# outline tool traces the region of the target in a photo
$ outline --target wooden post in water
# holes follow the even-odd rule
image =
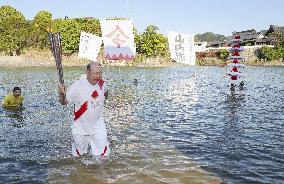
[[[61,85],[64,85],[63,73],[62,64],[62,56],[61,52],[62,52],[61,42],[61,38],[60,33],[49,33],[50,47],[52,52],[55,59],[55,61],[58,73],[59,81]],[[65,95],[64,94],[63,100],[65,101],[66,99]]]

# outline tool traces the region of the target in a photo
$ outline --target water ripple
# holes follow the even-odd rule
[[[283,80],[284,68],[266,67],[249,67],[245,70],[250,74],[245,80],[245,89],[230,90],[229,81],[224,77],[224,71],[217,67],[197,67],[178,66],[163,68],[105,68],[104,78],[107,79],[110,91],[109,99],[106,104],[105,118],[107,125],[112,151],[110,157],[101,159],[94,158],[89,155],[78,158],[72,158],[70,148],[72,140],[70,126],[72,118],[71,107],[63,107],[59,105],[57,95],[57,73],[55,68],[30,68],[12,69],[0,68],[1,81],[0,94],[2,98],[7,93],[16,85],[20,85],[26,98],[24,110],[16,112],[0,109],[1,114],[0,119],[0,174],[1,182],[8,183],[48,183],[180,183],[262,183],[280,183],[284,181],[283,129],[284,115],[284,84]],[[82,75],[83,68],[65,68],[64,73],[67,85]],[[133,79],[138,79],[138,85],[133,84]]]

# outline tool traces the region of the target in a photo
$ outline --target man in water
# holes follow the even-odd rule
[[[81,79],[76,81],[66,90],[65,86],[59,84],[58,91],[59,89],[60,104],[65,105],[71,103],[75,104],[74,115],[74,120],[72,126],[71,125],[74,142],[72,145],[72,154],[75,156],[79,156],[87,153],[89,145],[91,147],[91,151],[92,155],[97,156],[107,156],[110,152],[109,143],[107,139],[107,133],[106,128],[103,117],[104,103],[108,95],[107,85],[102,79],[102,68],[98,63],[92,62],[87,65],[87,71],[86,69],[87,78]],[[66,94],[66,100],[63,99]]]
[[[138,80],[136,78],[133,80],[133,84],[136,85],[138,84]]]
[[[23,105],[24,98],[21,94],[21,89],[18,87],[14,87],[13,92],[14,93],[11,93],[5,97],[2,103],[3,107],[8,108],[21,108]]]
[[[239,85],[239,90],[244,90],[244,81],[241,81]]]

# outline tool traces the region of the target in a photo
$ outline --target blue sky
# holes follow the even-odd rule
[[[67,16],[71,18],[76,17],[94,17],[100,19],[114,16],[131,18],[139,32],[143,32],[148,25],[154,25],[158,27],[163,34],[167,34],[168,30],[192,34],[200,34],[206,32],[211,32],[228,36],[234,31],[240,31],[250,29],[255,29],[259,31],[264,29],[268,29],[271,24],[275,25],[284,26],[284,0],[271,0],[267,1],[261,0],[185,0],[98,0],[44,0],[0,0],[0,6],[5,5],[9,5],[22,12],[26,19],[32,20],[37,13],[42,10],[48,11],[53,14],[53,18],[63,18]]]

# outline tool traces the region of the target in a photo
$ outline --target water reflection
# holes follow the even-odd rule
[[[231,86],[230,89],[229,94],[227,94],[227,97],[225,103],[226,104],[225,108],[227,112],[225,118],[223,131],[224,129],[223,135],[224,133],[223,139],[224,137],[223,143],[227,145],[226,147],[232,147],[236,146],[241,139],[242,134],[244,133],[243,128],[243,123],[241,119],[243,108],[242,108],[245,104],[246,102],[245,97],[245,93],[242,92],[244,91],[239,91],[234,87]]]
[[[242,106],[245,102],[245,94],[241,91],[245,89],[242,87],[241,86],[241,90],[237,91],[236,86],[230,86],[230,91],[228,95],[227,96],[226,102],[228,106],[227,107],[229,111],[228,115],[229,114],[231,119],[235,119],[234,116],[238,113],[236,112],[241,111],[241,108]]]

